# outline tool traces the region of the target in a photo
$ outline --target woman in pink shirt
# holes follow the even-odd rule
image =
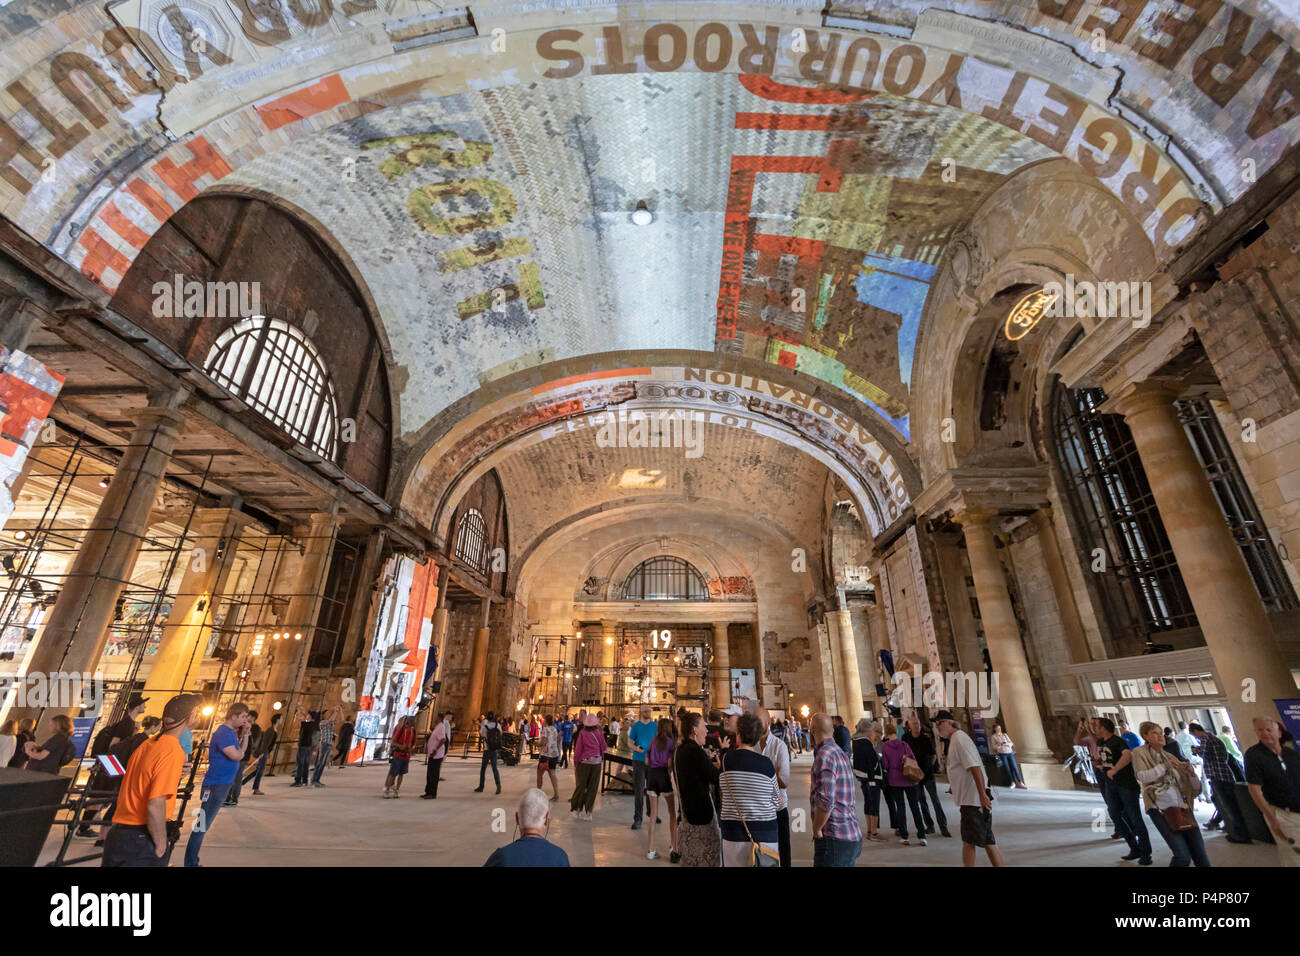
[[[598,788],[606,745],[595,715],[589,713],[583,720],[581,728],[574,741],[573,756],[575,768],[576,784],[571,801],[571,812],[583,820],[590,820]]]

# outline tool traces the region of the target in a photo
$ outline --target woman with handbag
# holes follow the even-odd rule
[[[867,827],[864,839],[868,841],[884,842],[878,833],[882,773],[880,758],[876,746],[881,737],[877,723],[865,717],[857,722],[852,740],[852,761],[855,775],[859,781],[864,795],[864,811]]]
[[[680,795],[679,845],[682,865],[690,867],[716,867],[720,866],[721,842],[718,820],[720,801],[718,790],[719,769],[705,747],[709,729],[701,714],[683,710],[678,713],[682,743],[673,750],[671,762],[675,787]]]
[[[772,761],[757,749],[763,730],[760,719],[752,714],[742,714],[737,719],[737,744],[723,752],[720,778],[722,859],[725,867],[779,867],[779,831],[777,816],[780,804],[776,771]]]
[[[909,805],[918,835],[919,845],[927,845],[917,787],[918,782],[924,778],[924,772],[920,767],[910,746],[898,738],[897,725],[889,724],[887,732],[888,736],[880,750],[880,759],[882,770],[889,784],[887,795],[891,801],[892,816],[897,822],[896,832],[902,845],[910,845],[906,814]]]
[[[1145,745],[1132,751],[1133,770],[1142,789],[1143,801],[1149,816],[1172,852],[1171,867],[1186,867],[1193,863],[1200,868],[1211,866],[1200,830],[1192,809],[1201,785],[1190,764],[1166,752],[1164,731],[1158,724],[1146,720],[1138,728]]]

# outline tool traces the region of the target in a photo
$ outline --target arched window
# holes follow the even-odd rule
[[[1128,426],[1121,416],[1099,411],[1107,396],[1099,389],[1068,389],[1058,384],[1052,407],[1058,458],[1065,480],[1066,495],[1084,537],[1083,550],[1103,549],[1105,565],[1119,573],[1098,576],[1106,597],[1102,602],[1117,635],[1145,636],[1155,632],[1196,625],[1196,618]],[[1294,608],[1296,601],[1274,546],[1220,426],[1207,401],[1193,400],[1175,402],[1189,439],[1210,482],[1226,522],[1237,541],[1262,601],[1270,611]],[[1129,620],[1114,619],[1127,607]]]
[[[650,559],[642,563],[629,574],[624,587],[624,598],[630,600],[683,600],[700,601],[710,599],[703,576],[690,564],[681,558],[665,556]]]
[[[482,515],[478,510],[471,508],[463,514],[458,523],[455,550],[455,557],[481,573],[486,573],[488,562],[488,552],[485,521]]]
[[[252,315],[236,323],[219,336],[208,355],[204,369],[212,379],[303,444],[332,461],[337,459],[338,417],[335,389],[317,349],[302,332],[283,320]]]

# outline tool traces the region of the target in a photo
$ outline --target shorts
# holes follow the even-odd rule
[[[392,757],[390,760],[390,775],[395,776],[405,775],[408,771],[409,767],[409,758],[401,757]]]
[[[538,765],[540,770],[556,769],[561,759],[560,755],[541,755],[538,761]]]
[[[657,794],[673,794],[673,789],[669,772],[667,767],[646,767],[646,791]]]
[[[977,847],[984,847],[996,845],[991,823],[991,811],[986,811],[979,807],[967,806],[960,806],[960,834],[963,843],[970,844]]]

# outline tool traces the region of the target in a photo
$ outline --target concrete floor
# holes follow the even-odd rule
[[[445,761],[438,800],[421,800],[426,769],[421,758],[414,760],[399,800],[381,799],[386,764],[327,770],[324,788],[291,789],[291,773],[263,780],[264,796],[256,797],[245,787],[239,807],[222,809],[203,845],[204,866],[479,866],[495,848],[513,840],[514,812],[520,793],[535,782],[535,763],[502,769],[502,795],[494,795],[490,770],[485,793],[477,794],[478,760],[453,757]],[[1097,794],[1079,791],[996,791],[993,826],[1006,861],[1011,866],[1136,866],[1118,862],[1125,845],[1109,839],[1109,820],[1093,828],[1103,806]],[[573,780],[571,768],[559,772],[561,798],[551,822],[550,839],[565,849],[573,865],[668,867],[667,812],[655,834],[660,860],[646,860],[645,830],[631,832],[632,797],[599,795],[593,822],[580,822],[567,813]],[[865,844],[858,866],[936,866],[960,864],[961,840],[932,837],[928,846],[901,846],[891,834],[887,843]],[[1276,852],[1273,846],[1228,844],[1221,832],[1204,834],[1215,866],[1276,865]],[[809,754],[794,758],[791,790],[792,826],[808,823]],[[794,865],[812,865],[811,833],[806,828],[793,834]],[[1156,866],[1166,865],[1171,855],[1152,828]],[[942,781],[939,790],[955,834],[957,815]],[[40,862],[53,858],[58,843],[52,837]],[[1197,804],[1202,823],[1209,817],[1209,807]],[[91,841],[75,839],[71,856]],[[179,864],[183,843],[173,856]]]

